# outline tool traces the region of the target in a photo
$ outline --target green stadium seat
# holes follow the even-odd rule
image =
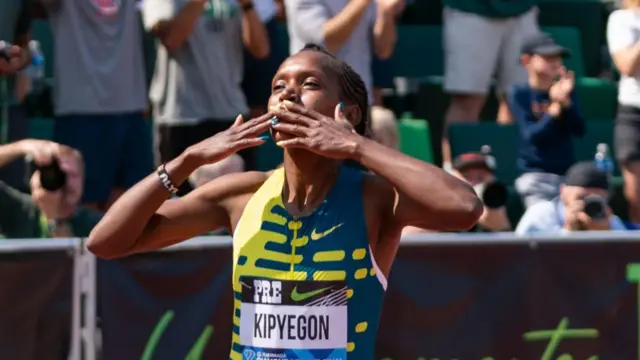
[[[477,124],[455,124],[451,126],[449,133],[453,157],[468,152],[479,151],[482,145],[490,145],[498,165],[496,173],[501,180],[510,183],[517,177],[518,173],[516,167],[518,134],[515,125],[504,126],[494,123],[479,123]],[[574,149],[577,161],[584,161],[593,160],[597,145],[605,142],[613,153],[613,133],[614,125],[613,121],[589,120],[587,124],[587,132],[583,138],[574,138]],[[616,169],[614,175],[620,172]]]
[[[573,55],[566,59],[565,60],[565,65],[568,69],[573,71],[577,77],[585,76],[583,55],[581,35],[579,30],[573,27],[545,27],[541,30],[548,33],[561,45],[569,49]]]
[[[53,78],[54,41],[49,22],[46,20],[37,19],[32,21],[31,38],[39,42],[45,58],[45,74],[48,79]]]
[[[613,141],[614,122],[611,120],[591,120],[587,122],[587,130],[585,136],[582,138],[574,138],[574,149],[577,161],[584,161],[593,160],[596,152],[597,145],[601,143],[606,143],[609,147],[609,151],[614,152]],[[617,164],[613,175],[619,175],[619,170]],[[612,157],[615,155],[612,152]]]
[[[400,151],[411,156],[427,162],[433,163],[433,156],[430,131],[428,122],[426,120],[405,118],[400,120],[398,124],[398,129],[400,144]]]
[[[396,77],[420,78],[434,75],[438,76],[444,74],[444,67],[442,41],[442,28],[439,26],[425,25],[403,25],[398,27],[398,39],[392,59],[394,69]]]
[[[28,137],[37,139],[52,140],[54,137],[54,120],[51,118],[34,118],[36,117],[28,119]]]
[[[290,52],[289,45],[289,38],[287,26],[284,24],[278,24],[276,28],[276,37],[277,41],[270,44],[272,53],[277,54],[277,59],[284,59],[288,57]]]
[[[583,58],[585,65],[586,76],[598,76],[601,70],[602,65],[602,46],[606,44],[605,36],[606,22],[610,6],[599,0],[541,0],[538,5],[539,9],[539,24],[544,27],[551,26],[574,27],[580,32],[582,39]]]
[[[507,184],[512,184],[519,173],[516,166],[518,133],[515,126],[505,126],[494,123],[488,123],[466,124],[453,124],[449,129],[449,137],[451,146],[452,156],[454,157],[467,152],[478,152],[483,145],[489,145],[496,160],[496,177]]]
[[[580,106],[583,114],[587,119],[611,119],[615,118],[617,106],[617,88],[616,84],[609,80],[596,78],[581,78],[576,80],[576,90],[579,97]]]

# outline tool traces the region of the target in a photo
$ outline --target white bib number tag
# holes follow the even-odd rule
[[[242,295],[240,325],[240,343],[243,347],[243,360],[345,360],[347,339],[347,286],[345,281],[289,281],[244,277],[240,279],[242,286]]]

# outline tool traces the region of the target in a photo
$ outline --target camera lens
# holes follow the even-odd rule
[[[583,198],[584,203],[584,207],[583,211],[590,217],[597,220],[600,219],[604,219],[606,216],[605,210],[606,208],[606,200],[600,196],[596,195],[589,195]]]
[[[487,208],[494,209],[502,207],[506,205],[508,198],[508,191],[506,186],[502,183],[498,181],[493,181],[485,185],[483,190],[479,195],[481,199]]]
[[[39,167],[40,173],[40,181],[43,188],[49,191],[56,191],[60,189],[65,186],[66,180],[66,175],[59,166],[58,162],[54,159],[51,164]]]

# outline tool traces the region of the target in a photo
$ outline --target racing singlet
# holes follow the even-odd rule
[[[233,240],[234,266],[233,272],[234,304],[232,345],[230,360],[345,360],[370,360],[374,358],[374,348],[382,303],[387,281],[375,263],[368,241],[362,194],[363,171],[342,166],[337,180],[323,202],[312,214],[302,217],[292,217],[283,205],[281,194],[285,180],[284,169],[277,169],[250,199],[239,221]]]

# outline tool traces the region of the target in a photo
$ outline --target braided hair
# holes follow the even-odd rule
[[[369,137],[370,133],[369,108],[368,103],[368,93],[364,82],[358,73],[349,65],[345,62],[341,60],[324,48],[315,44],[308,44],[299,52],[310,51],[324,54],[330,57],[340,80],[341,84],[342,95],[350,102],[359,107],[361,112],[361,119],[355,127],[356,132],[361,135]]]

